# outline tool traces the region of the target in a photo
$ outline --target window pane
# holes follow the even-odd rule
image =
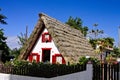
[[[56,57],[56,63],[62,64],[62,57]]]

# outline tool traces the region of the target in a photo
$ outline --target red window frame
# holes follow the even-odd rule
[[[51,35],[47,32],[46,32],[42,34],[42,42],[51,42]],[[45,38],[45,35],[48,35],[49,37],[50,38]]]
[[[32,53],[28,56],[30,57],[28,58],[31,63],[33,60],[33,56],[36,56],[36,60],[34,61],[39,62],[40,60],[40,55],[37,53]]]
[[[58,57],[62,57],[62,64],[66,64],[64,57],[60,54],[56,54],[52,56],[52,63],[55,64],[56,64],[56,58]]]

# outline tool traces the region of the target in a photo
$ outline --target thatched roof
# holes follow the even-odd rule
[[[48,16],[49,15],[43,14],[39,14],[40,18],[38,21],[37,26],[36,24],[35,28],[32,33],[26,44],[24,45],[20,55],[19,58],[20,59],[26,59],[31,52],[31,51],[35,45],[36,43],[36,42],[44,29],[45,28],[47,29],[52,38],[52,39],[54,42],[59,51],[62,55],[64,58],[66,62],[74,62],[72,63],[78,62],[79,57],[82,56],[95,56],[94,50],[93,49],[88,41],[79,30],[72,28],[68,25],[64,24],[57,20]]]

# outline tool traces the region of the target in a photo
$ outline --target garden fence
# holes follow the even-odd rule
[[[93,80],[120,80],[120,63],[116,63],[118,64],[105,64],[97,65],[93,65]]]
[[[37,66],[32,67],[34,66],[19,66],[21,67],[15,66],[8,66],[0,65],[0,73],[14,74],[19,75],[33,76],[36,77],[46,77],[47,78],[59,76],[73,73],[83,71],[87,70],[86,69],[86,65],[78,65],[80,64],[74,65],[58,65],[52,64],[54,65],[41,64],[39,67]]]

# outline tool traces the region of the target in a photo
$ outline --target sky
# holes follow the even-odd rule
[[[28,26],[28,34],[29,36],[32,32],[39,18],[38,14],[40,13],[44,13],[64,23],[67,21],[70,16],[75,17],[73,18],[77,17],[81,18],[83,22],[83,26],[87,26],[90,30],[93,29],[94,29],[93,24],[97,23],[98,25],[98,29],[100,30],[104,30],[104,36],[111,37],[115,39],[115,45],[118,45],[118,28],[120,25],[120,0],[0,0],[0,7],[2,10],[1,12],[0,10],[0,14],[4,14],[7,17],[6,22],[9,24],[5,25],[1,25],[0,23],[0,28],[3,28],[4,30],[5,35],[7,38],[7,43],[11,49],[21,46],[18,44],[18,40],[17,36],[20,35],[21,31],[23,33],[25,33],[26,26]]]

